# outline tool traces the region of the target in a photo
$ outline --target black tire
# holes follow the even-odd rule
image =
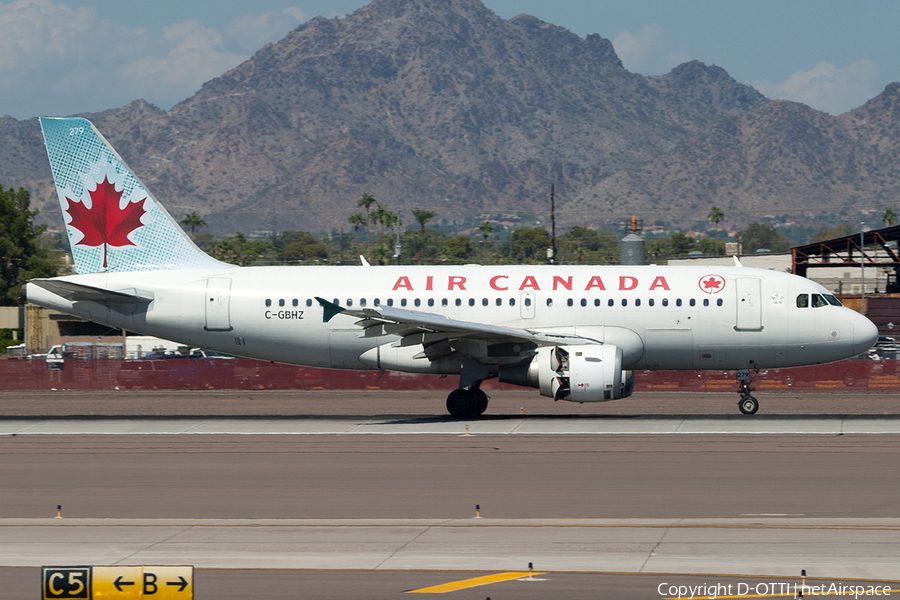
[[[752,415],[756,413],[759,408],[759,404],[757,400],[752,396],[748,396],[741,399],[738,404],[741,412],[746,415]]]
[[[476,389],[471,391],[475,399],[475,410],[474,414],[479,415],[483,414],[486,410],[489,402],[489,398],[485,392],[480,389]]]
[[[464,418],[469,417],[475,414],[476,402],[475,396],[468,389],[457,389],[450,392],[447,398],[447,409],[451,416],[458,418]]]

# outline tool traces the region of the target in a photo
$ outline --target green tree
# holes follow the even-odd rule
[[[482,264],[486,264],[486,256],[488,239],[491,233],[493,233],[494,229],[493,225],[488,221],[484,221],[479,225],[477,229],[481,232],[483,238],[482,257]]]
[[[546,250],[551,244],[550,234],[542,227],[537,227],[533,228],[526,228],[514,230],[512,234],[510,243],[511,247],[511,258],[517,262],[532,262],[536,260],[545,261],[546,254]]]
[[[668,249],[667,256],[675,257],[680,256],[687,256],[690,252],[695,250],[696,241],[691,237],[679,232],[672,235],[668,241]]]
[[[208,225],[197,212],[193,211],[186,214],[184,218],[180,222],[182,226],[189,227],[192,240],[194,236],[196,228],[204,227],[208,227]]]
[[[356,240],[356,250],[359,254],[360,241],[359,236],[359,230],[360,226],[366,224],[366,218],[360,213],[355,213],[348,218],[348,220],[352,226],[353,224]]]
[[[719,254],[718,249],[718,230],[720,221],[724,219],[725,215],[717,206],[713,206],[709,213],[707,217],[709,221],[713,223],[715,228],[715,254],[718,255]]]
[[[823,241],[832,239],[845,237],[856,234],[858,232],[850,225],[842,222],[833,228],[829,228],[825,226],[821,226],[815,233],[810,236],[809,241],[811,243]]]
[[[421,234],[425,234],[425,225],[438,214],[434,211],[416,208],[412,208],[412,212],[415,219],[418,223],[420,227],[419,232]]]
[[[366,230],[367,244],[369,248],[369,252],[371,255],[372,247],[370,236],[371,227],[370,214],[371,206],[376,203],[375,198],[368,193],[364,193],[356,205],[359,207],[363,207],[366,212]]]
[[[19,294],[22,284],[32,278],[56,276],[58,271],[57,265],[41,245],[41,237],[46,229],[46,225],[35,226],[34,218],[40,211],[30,209],[30,197],[28,191],[23,188],[5,190],[0,184],[0,268],[2,272],[0,283],[0,305],[11,306],[19,304]]]
[[[776,230],[773,226],[754,222],[749,225],[746,229],[740,232],[739,239],[742,246],[743,253],[752,253],[759,249],[764,248],[768,249],[775,253],[786,252],[790,246],[790,240],[786,235]]]
[[[882,217],[882,221],[889,227],[894,226],[898,221],[898,217],[893,208],[887,207]]]
[[[272,245],[280,262],[298,262],[327,259],[328,255],[325,245],[307,232],[283,231],[272,239]]]
[[[474,254],[474,249],[470,238],[466,236],[458,236],[446,240],[443,245],[442,250],[442,257],[447,261],[456,264],[461,264],[469,262]]]

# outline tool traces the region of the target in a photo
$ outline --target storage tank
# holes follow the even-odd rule
[[[620,265],[645,265],[645,243],[639,232],[642,228],[642,224],[634,215],[626,228],[627,234],[621,241],[620,260]]]

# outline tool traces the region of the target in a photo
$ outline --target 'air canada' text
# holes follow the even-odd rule
[[[578,290],[588,291],[593,290],[605,291],[609,289],[621,291],[644,289],[651,291],[656,290],[671,290],[664,276],[657,276],[644,282],[633,276],[621,276],[607,277],[608,281],[596,275],[577,279],[572,276],[557,276],[538,277],[529,275],[514,278],[506,275],[496,275],[487,280],[491,289],[499,291],[514,290],[518,291],[565,290],[571,291]],[[391,290],[424,291],[444,290],[449,291],[467,291],[467,278],[463,276],[438,277],[436,281],[434,276],[417,277],[399,276]]]

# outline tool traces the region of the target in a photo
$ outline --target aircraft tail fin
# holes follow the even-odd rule
[[[40,122],[55,184],[77,272],[81,274],[87,273],[205,268],[219,268],[229,266],[204,254],[148,190],[90,121],[82,118],[41,118]]]

